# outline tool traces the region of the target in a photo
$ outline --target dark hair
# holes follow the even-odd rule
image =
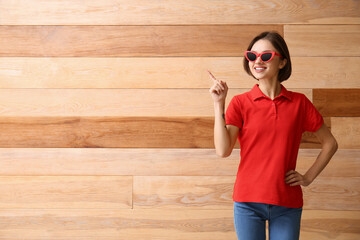
[[[282,82],[286,80],[290,77],[292,70],[290,56],[286,42],[280,34],[274,31],[270,31],[272,32],[263,32],[254,38],[249,45],[247,49],[249,52],[253,46],[258,40],[263,39],[269,40],[275,48],[287,61],[286,65],[281,69],[279,70],[278,79],[279,82]],[[243,66],[245,70],[247,73],[255,78],[252,74],[248,65],[249,61],[244,57]]]

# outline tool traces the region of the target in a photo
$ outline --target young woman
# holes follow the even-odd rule
[[[217,79],[209,72],[214,84],[209,91],[213,99],[215,112],[214,141],[217,155],[227,157],[231,154],[237,138],[239,140],[241,152],[241,159],[237,174],[233,195],[234,207],[234,225],[239,240],[265,240],[266,220],[269,224],[269,240],[299,240],[301,216],[303,203],[302,190],[300,185],[307,186],[312,183],[328,163],[338,148],[336,140],[324,123],[323,118],[307,97],[303,94],[287,90],[281,83],[289,78],[291,74],[291,63],[288,48],[283,38],[277,32],[263,32],[254,38],[245,53],[244,64],[244,70],[258,81],[250,91],[235,96],[231,99],[225,115],[224,113],[225,101],[228,89],[226,82]],[[321,143],[322,149],[317,158],[305,174],[301,174],[295,170],[298,151],[302,135],[306,131],[314,132]]]

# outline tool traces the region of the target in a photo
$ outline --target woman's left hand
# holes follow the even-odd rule
[[[290,186],[296,186],[298,185],[307,186],[313,181],[311,181],[304,176],[306,175],[303,175],[293,170],[291,170],[287,172],[285,178],[285,182],[286,184],[290,184]]]

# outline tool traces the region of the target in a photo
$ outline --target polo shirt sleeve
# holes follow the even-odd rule
[[[243,120],[242,118],[240,104],[239,100],[235,95],[230,102],[226,111],[225,118],[225,123],[228,125],[233,125],[238,127],[241,129],[243,124]]]
[[[304,117],[303,126],[304,131],[315,132],[321,127],[324,122],[322,115],[319,112],[315,107],[311,101],[304,95],[305,97]]]

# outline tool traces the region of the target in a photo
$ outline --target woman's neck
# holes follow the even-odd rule
[[[281,85],[279,81],[277,80],[274,81],[262,80],[260,78],[259,83],[259,88],[262,92],[264,94],[273,100],[273,99],[279,95],[280,95],[281,91]]]

